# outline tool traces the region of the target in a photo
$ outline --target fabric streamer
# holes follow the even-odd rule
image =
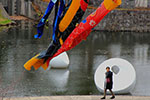
[[[76,27],[69,35],[65,40],[64,38],[64,41],[61,46],[58,50],[55,51],[57,51],[53,56],[49,56],[48,58],[49,59],[45,61],[44,59],[39,59],[38,56],[45,52],[43,52],[37,55],[28,61],[24,66],[26,70],[31,70],[32,65],[36,71],[39,67],[43,66],[42,67],[46,70],[48,68],[50,60],[55,57],[62,53],[62,52],[67,51],[73,48],[77,45],[83,40],[86,40],[87,37],[90,33],[93,27],[94,28],[104,17],[105,16],[112,10],[114,9],[121,4],[121,0],[104,0],[104,2],[91,14]],[[59,37],[61,38],[64,36],[62,35]],[[63,32],[63,27],[62,30]],[[84,6],[83,7],[84,9]]]
[[[36,38],[41,38],[43,34],[44,27],[45,23],[48,18],[49,14],[50,15],[53,8],[53,7],[57,1],[58,0],[51,0],[49,3],[49,4],[45,12],[45,13],[40,21],[37,26],[37,31],[39,33],[34,36]]]
[[[81,22],[82,16],[83,16],[85,11],[87,8],[89,0],[72,0],[68,5],[65,10],[60,22],[59,24],[58,22],[58,28],[56,32],[55,30],[55,41],[52,41],[49,46],[47,50],[45,52],[41,53],[40,54],[38,57],[40,59],[44,59],[44,63],[49,57],[52,57],[57,51],[61,46],[63,43],[74,29],[79,22]]]
[[[53,41],[57,42],[56,41],[56,36],[55,38],[56,31],[59,21],[60,18],[63,11],[65,5],[65,1],[64,0],[60,0],[60,5],[57,15],[55,19],[55,21],[53,29],[53,36],[52,37]]]

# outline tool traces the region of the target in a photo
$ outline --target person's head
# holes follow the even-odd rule
[[[110,71],[110,67],[106,67],[106,71],[109,72]]]

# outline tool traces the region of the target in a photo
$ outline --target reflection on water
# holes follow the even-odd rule
[[[145,44],[144,45],[136,44],[135,46],[134,53],[134,57],[135,59],[133,60],[138,61],[138,64],[142,64],[140,65],[145,64],[148,62],[148,54],[147,56],[148,53],[149,45]]]
[[[47,48],[48,44],[50,43],[51,29],[45,30],[44,36],[40,39],[34,39],[33,37],[36,29],[32,27],[32,23],[28,22],[21,22],[22,26],[15,28],[10,29],[6,31],[0,32],[0,96],[36,96],[59,95],[86,95],[90,94],[94,95],[99,93],[96,88],[94,82],[94,73],[99,64],[105,60],[114,57],[118,57],[123,58],[127,60],[132,63],[135,68],[137,75],[137,82],[135,88],[130,95],[150,95],[150,81],[148,80],[150,75],[150,54],[149,50],[150,42],[149,37],[150,39],[150,33],[111,33],[105,32],[93,31],[86,41],[83,42],[79,45],[70,51],[68,53],[70,60],[70,64],[69,69],[63,70],[56,70],[52,69],[48,71],[44,71],[41,67],[39,70],[30,72],[26,71],[23,67],[23,64],[30,58],[41,51]]]

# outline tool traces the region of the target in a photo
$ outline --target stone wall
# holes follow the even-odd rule
[[[145,32],[150,32],[150,11],[120,11],[117,10],[110,12],[95,28],[97,30],[115,31],[130,31]]]
[[[135,8],[135,0],[122,0],[122,5],[119,7],[124,8]],[[103,0],[91,0],[90,4],[94,6],[98,6]],[[148,6],[150,9],[150,0],[148,0]]]
[[[107,31],[128,31],[145,32],[150,32],[150,10],[145,11],[143,10],[134,11],[132,10],[113,10],[115,11],[111,11],[108,15],[107,14],[104,18],[94,29],[96,30]],[[84,18],[90,14],[90,13],[94,11],[94,10],[87,9],[89,10],[85,13]]]
[[[140,11],[123,10],[115,10],[111,12],[110,12],[95,28],[97,30],[114,31],[141,31],[139,32],[146,31],[144,32],[150,31],[150,10],[142,11],[138,10]],[[135,8],[135,0],[122,0],[122,5],[119,7],[124,8],[130,9],[131,8]],[[34,0],[35,3],[39,5],[42,11],[44,12],[48,4],[49,3],[43,2],[40,0]],[[90,5],[92,5],[96,7],[100,5],[99,4],[104,0],[90,0]],[[85,14],[84,18],[85,18],[95,9],[88,9]],[[50,23],[52,24],[54,12],[53,11],[49,18]],[[148,0],[148,4],[150,5],[150,0]],[[148,7],[150,7],[149,5]]]
[[[146,32],[150,32],[150,12],[149,10],[145,11],[144,10],[140,11],[141,10],[136,11],[130,10],[116,10],[112,11],[106,16],[104,18],[94,29],[96,30],[109,31],[129,31]],[[122,5],[119,7],[124,8],[130,9],[131,8],[135,8],[135,0],[122,0]],[[90,3],[90,5],[98,6],[103,0],[92,0]],[[83,19],[87,17],[90,13],[94,11],[94,9],[92,10],[93,9],[88,9],[85,14]],[[47,8],[46,7],[47,3],[43,3],[41,2],[42,5],[44,5],[46,6],[42,6],[43,10]],[[52,17],[53,13],[49,18],[50,23],[52,23],[53,15]],[[37,3],[38,1],[38,5],[40,1],[36,0]],[[148,0],[149,3],[147,4],[150,4],[150,0]]]

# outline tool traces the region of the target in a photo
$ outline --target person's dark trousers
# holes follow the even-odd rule
[[[115,96],[112,90],[110,88],[109,90],[112,95],[113,96],[109,99],[114,99],[115,97]],[[104,89],[104,97],[100,98],[103,99],[107,98],[106,97],[106,95],[107,89]]]

